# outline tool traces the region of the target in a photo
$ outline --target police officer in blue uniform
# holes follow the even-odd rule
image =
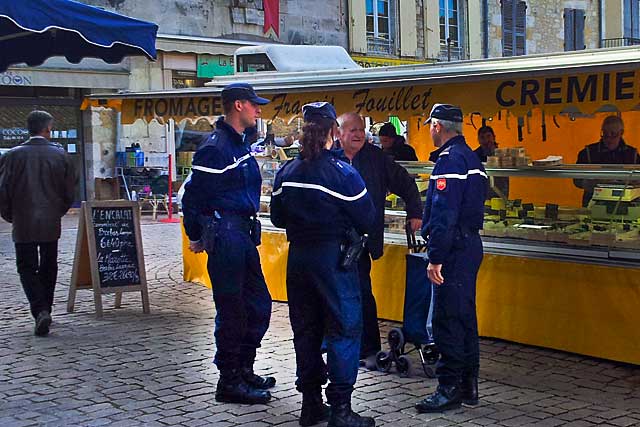
[[[259,223],[256,218],[261,190],[261,177],[259,167],[250,150],[244,135],[245,130],[254,127],[261,113],[260,106],[270,101],[257,96],[252,87],[245,83],[233,83],[223,88],[222,97],[224,115],[216,123],[216,129],[208,139],[200,145],[194,156],[191,180],[186,184],[183,197],[184,227],[190,241],[190,249],[197,253],[206,250],[208,257],[207,267],[212,284],[213,298],[216,306],[215,335],[217,349],[214,361],[221,372],[215,396],[217,401],[239,403],[265,403],[272,397],[266,389],[275,386],[275,378],[257,376],[253,370],[256,352],[269,325],[272,301],[263,276],[257,247],[260,237]]]
[[[337,133],[336,111],[330,103],[318,102],[303,106],[304,123],[300,157],[286,163],[276,175],[271,202],[271,220],[276,227],[285,228],[290,242],[287,270],[287,290],[297,366],[297,390],[304,394],[300,421],[301,426],[309,426],[329,419],[328,427],[367,427],[376,425],[372,418],[359,416],[351,410],[351,396],[357,375],[362,327],[361,300],[356,259],[348,266],[343,265],[343,249],[355,248],[347,240],[348,231],[355,231],[358,237],[370,231],[375,211],[363,180],[354,168],[339,159],[329,150]],[[321,388],[327,379],[331,380],[326,390],[327,401],[331,406],[331,416],[322,399]],[[321,352],[322,338],[326,337],[327,367],[323,360]],[[356,239],[356,246],[364,243]]]
[[[479,366],[479,346],[475,300],[476,292],[476,279],[483,255],[482,243],[479,232],[483,225],[484,203],[487,186],[487,175],[477,156],[466,143],[462,133],[462,110],[452,105],[435,104],[426,123],[430,123],[430,133],[437,150],[431,153],[430,160],[435,162],[428,189],[424,213],[422,235],[428,242],[428,276],[434,287],[434,300],[433,330],[435,343],[442,356],[435,367],[439,385],[435,393],[415,405],[419,412],[436,412],[460,407],[462,403],[474,406],[478,401],[477,381]]]

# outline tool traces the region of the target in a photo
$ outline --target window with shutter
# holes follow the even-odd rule
[[[511,0],[501,0],[502,24],[502,34],[503,56],[509,56],[522,55],[526,54],[526,14],[527,6],[525,1]]]

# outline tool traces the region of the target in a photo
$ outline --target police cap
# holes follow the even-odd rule
[[[429,117],[423,124],[429,124],[433,118],[453,122],[462,122],[463,120],[462,110],[458,107],[453,105],[447,104],[434,104]]]
[[[306,104],[302,107],[303,119],[305,121],[312,121],[317,118],[323,118],[330,119],[336,121],[337,117],[336,111],[332,104],[328,102],[315,102]]]
[[[270,100],[257,96],[253,88],[250,84],[238,82],[239,83],[232,83],[224,87],[222,91],[222,99],[224,103],[228,102],[232,102],[238,100],[247,100],[256,104],[261,105],[268,104]]]

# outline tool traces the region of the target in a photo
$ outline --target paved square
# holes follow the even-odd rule
[[[257,371],[276,375],[278,383],[273,392],[274,398],[268,405],[252,406],[215,403],[213,396],[218,374],[211,362],[214,351],[213,336],[214,310],[210,290],[198,285],[183,282],[179,225],[143,222],[142,228],[152,313],[143,316],[139,294],[124,294],[122,310],[113,309],[113,297],[104,297],[105,315],[104,320],[95,320],[91,291],[79,291],[75,313],[67,314],[65,310],[76,235],[74,215],[67,215],[60,245],[60,270],[51,335],[45,339],[33,336],[33,325],[15,268],[14,251],[8,224],[0,225],[0,427],[39,426],[271,426],[297,426],[301,397],[294,389],[295,359],[286,303],[274,303],[272,323],[258,356]],[[559,352],[483,338],[481,343],[480,406],[441,414],[419,415],[413,409],[414,402],[435,389],[435,381],[426,378],[418,368],[411,378],[400,378],[394,372],[387,374],[361,370],[353,400],[356,410],[375,417],[378,425],[399,426],[429,425],[502,426],[587,426],[591,425],[640,426],[640,367],[620,364]],[[383,336],[397,323],[383,322]],[[419,368],[418,358],[412,354],[413,366]]]

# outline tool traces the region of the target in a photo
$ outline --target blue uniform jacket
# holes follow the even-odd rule
[[[211,215],[215,211],[219,211],[222,215],[233,214],[247,217],[256,215],[259,208],[262,181],[258,164],[250,151],[249,145],[245,143],[244,136],[239,134],[221,118],[216,123],[216,129],[207,140],[200,145],[193,158],[191,180],[185,186],[185,192],[182,200],[185,230],[190,240],[197,241],[201,239],[201,227],[198,219],[200,215]]]
[[[299,157],[284,164],[276,175],[272,194],[270,214],[272,223],[279,228],[286,228],[288,240],[292,242],[327,240],[343,240],[349,227],[355,227],[360,234],[365,234],[371,231],[374,218],[373,204],[362,179],[356,170],[346,163],[336,158],[334,154],[325,149],[319,158],[307,162]]]
[[[483,228],[484,203],[487,187],[487,176],[483,166],[476,155],[467,145],[463,136],[456,136],[448,141],[441,147],[430,154],[430,160],[436,163],[433,170],[428,188],[423,220],[422,236],[429,240],[428,253],[429,261],[434,264],[443,264],[455,248],[457,243],[468,233],[476,232]]]
[[[404,200],[408,219],[421,218],[422,214],[422,205],[419,192],[414,178],[401,166],[379,148],[371,144],[366,143],[354,157],[351,165],[358,171],[365,183],[373,202],[375,209],[374,225],[369,237],[367,245],[372,258],[375,260],[383,256],[384,227],[384,214],[387,191],[397,195]],[[342,149],[333,151],[342,159],[348,161]]]

